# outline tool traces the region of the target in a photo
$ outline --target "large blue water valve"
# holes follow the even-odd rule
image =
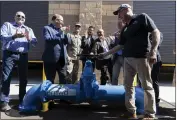
[[[94,97],[95,95],[95,90],[98,89],[98,85],[96,85],[96,76],[94,72],[93,71],[92,62],[89,60],[87,60],[85,64],[84,70],[82,75],[81,78],[81,86],[84,88],[82,88],[85,94],[86,99],[89,99]]]

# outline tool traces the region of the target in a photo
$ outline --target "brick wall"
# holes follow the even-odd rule
[[[79,17],[80,22],[82,25],[82,34],[84,34],[90,25],[95,26],[95,28],[96,30],[100,28],[102,28],[102,3],[101,1],[93,2],[89,2],[83,1],[85,2],[80,2],[80,19]]]
[[[103,1],[102,4],[102,15],[105,16],[114,16],[113,13],[113,11],[117,10],[118,6],[119,6],[124,3],[129,4],[132,6],[133,9],[133,1],[129,0],[131,1],[109,1],[111,2],[107,1]]]
[[[75,1],[71,2],[70,1],[64,2],[58,1],[54,2],[50,1],[52,2],[49,2],[49,14],[54,14],[69,15],[79,15],[79,9],[80,5],[79,2],[73,2]]]
[[[119,6],[124,3],[130,4],[132,7],[133,9],[133,1],[124,1],[126,2],[122,1],[113,1],[109,2],[107,1],[103,1],[102,4],[102,28],[104,29],[105,33],[105,35],[111,35],[115,32],[117,31],[117,16],[113,15],[113,13],[116,9],[117,11],[118,6]]]
[[[100,0],[98,1],[53,1],[55,2],[50,1],[49,4],[49,12],[48,10],[49,16],[49,23],[51,20],[51,16],[56,13],[56,14],[60,14],[63,15],[64,19],[65,25],[71,25],[71,27],[72,29],[75,23],[76,22],[80,22],[82,25],[82,29],[81,33],[82,35],[86,33],[86,31],[90,25],[91,25],[95,26],[96,30],[95,33],[99,28],[103,28],[105,30],[105,34],[108,35],[109,35],[116,31],[117,27],[117,17],[113,15],[113,11],[115,11],[118,7],[119,5],[123,3],[127,3],[133,6],[133,2],[131,1],[114,1],[108,2],[110,1],[104,1]]]
[[[49,8],[48,12],[49,16],[49,23],[51,20],[51,16],[54,14],[60,14],[64,17],[64,21],[65,25],[71,25],[71,30],[74,26],[75,22],[79,22],[78,21],[82,24],[82,28],[81,35],[85,35],[84,34],[90,25],[96,26],[95,27],[96,29],[95,33],[99,28],[103,28],[105,30],[105,34],[106,36],[111,34],[116,31],[117,27],[117,16],[114,16],[113,13],[118,7],[119,5],[123,3],[127,3],[131,5],[133,5],[133,2],[129,1],[122,2],[120,1],[112,2],[108,2],[99,0],[99,1],[56,1],[54,2],[50,1],[49,4]],[[121,81],[119,81],[122,85],[123,76],[121,70],[121,74],[119,80]],[[97,75],[97,79],[99,80],[100,74],[100,72],[96,70]],[[58,80],[58,76],[57,74],[55,81],[57,84]],[[81,65],[79,75],[80,77],[81,71]]]
[[[79,22],[79,18],[80,6],[80,2],[78,1],[53,1],[55,2],[51,1],[49,3],[49,8],[48,12],[49,16],[48,21],[50,24],[53,13],[54,14],[61,14],[64,18],[64,23],[66,26],[70,25],[71,27],[71,31],[73,31],[75,23],[78,22]]]

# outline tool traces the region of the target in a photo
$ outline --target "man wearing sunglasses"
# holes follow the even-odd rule
[[[44,70],[47,80],[50,80],[53,84],[55,77],[57,71],[58,73],[59,79],[59,83],[62,84],[66,84],[66,74],[67,56],[67,52],[66,47],[68,43],[67,35],[65,33],[63,29],[65,27],[62,27],[64,23],[63,17],[62,16],[58,14],[54,14],[52,17],[52,21],[51,24],[44,26],[43,32],[43,36],[45,41],[45,48],[42,57],[43,62],[44,60]]]
[[[16,13],[15,18],[15,22],[6,22],[2,25],[0,39],[2,43],[2,49],[3,53],[2,60],[2,79],[0,83],[1,89],[1,109],[4,111],[9,110],[11,109],[8,103],[9,103],[10,83],[11,81],[12,71],[15,66],[18,65],[19,81],[19,102],[22,103],[24,95],[26,94],[27,79],[28,65],[28,57],[29,45],[31,44],[34,46],[37,42],[37,40],[34,34],[32,29],[25,25],[24,24],[26,19],[25,18],[25,14],[22,12],[20,11]]]
[[[140,79],[144,90],[144,114],[143,118],[146,119],[154,119],[156,111],[155,99],[155,95],[153,87],[153,85],[151,77],[151,69],[152,65],[156,62],[156,58],[157,50],[159,44],[160,38],[160,33],[154,22],[148,15],[144,13],[137,15],[133,14],[133,12],[130,5],[128,4],[122,4],[113,14],[118,16],[118,19],[122,19],[122,21],[127,24],[126,25],[122,31],[121,33],[120,40],[119,44],[108,52],[100,54],[100,57],[106,56],[110,54],[112,54],[123,48],[124,48],[123,54],[124,56],[124,76],[125,98],[125,104],[128,111],[126,115],[125,113],[122,117],[135,118],[137,118],[136,114],[135,97],[135,90],[133,86],[133,79],[137,72],[138,74]],[[149,47],[150,42],[148,38],[148,35],[149,31],[152,35],[152,45],[150,49]]]

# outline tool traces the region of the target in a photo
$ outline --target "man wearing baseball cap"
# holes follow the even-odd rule
[[[114,15],[118,15],[118,14],[122,9],[126,8],[130,8],[131,10],[131,6],[128,4],[121,4],[119,8],[115,11],[113,13]]]
[[[81,41],[82,37],[80,36],[81,28],[81,24],[77,22],[75,25],[75,29],[74,29],[73,33],[68,33],[67,36],[68,40],[67,51],[67,58],[68,62],[67,69],[67,80],[71,82],[73,84],[77,82],[78,80],[79,64],[79,57],[76,55],[80,54],[81,46]]]
[[[116,53],[120,49],[124,48],[123,54],[124,56],[124,77],[125,97],[125,104],[128,111],[124,116],[124,117],[133,118],[137,118],[136,114],[135,97],[135,91],[133,85],[133,79],[136,73],[138,73],[140,79],[144,90],[144,119],[151,119],[155,118],[156,108],[155,101],[155,97],[151,76],[151,67],[156,61],[156,55],[158,46],[160,39],[160,33],[154,22],[148,15],[144,13],[137,15],[133,14],[133,12],[130,5],[128,4],[122,4],[117,10],[113,12],[113,14],[118,16],[118,19],[122,19],[122,21],[127,24],[126,25],[122,31],[120,37],[120,41],[118,45],[109,51],[104,53],[100,54],[100,58],[101,58],[110,54]],[[152,44],[151,48],[149,48],[149,44],[148,33],[152,33]]]

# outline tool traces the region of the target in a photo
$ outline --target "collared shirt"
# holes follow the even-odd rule
[[[68,39],[68,43],[69,43],[67,46],[67,48],[68,56],[72,58],[74,60],[76,60],[78,58],[77,55],[78,54],[80,53],[81,47],[81,41],[82,37],[80,35],[76,35],[68,33],[67,35]]]
[[[113,36],[108,36],[110,37],[105,37],[101,39],[100,38],[96,39],[96,44],[94,50],[95,48],[95,53],[98,54],[105,52],[108,52],[111,46],[114,42],[115,41],[115,37]],[[104,59],[108,59],[111,58],[112,55],[107,55],[109,56],[104,57]]]
[[[96,40],[97,38],[98,37],[93,35],[91,36],[87,36],[87,34],[84,38],[85,45],[86,44],[88,44],[90,46],[91,45],[93,41],[91,40]]]
[[[103,52],[108,52],[109,50],[108,44],[107,44],[106,40],[101,40],[101,43],[103,48]]]
[[[37,42],[37,40],[34,34],[32,29],[24,25],[19,26],[19,24],[18,26],[15,22],[9,23],[11,22],[6,22],[2,25],[1,29],[1,33],[0,38],[2,42],[2,50],[8,50],[14,52],[16,52],[27,53],[29,49],[29,43],[32,43],[30,44],[35,45]],[[31,38],[31,41],[28,41],[26,37],[18,38],[17,38],[13,40],[12,37],[12,36],[16,34],[16,32],[25,33],[26,29],[29,33],[29,37]]]

